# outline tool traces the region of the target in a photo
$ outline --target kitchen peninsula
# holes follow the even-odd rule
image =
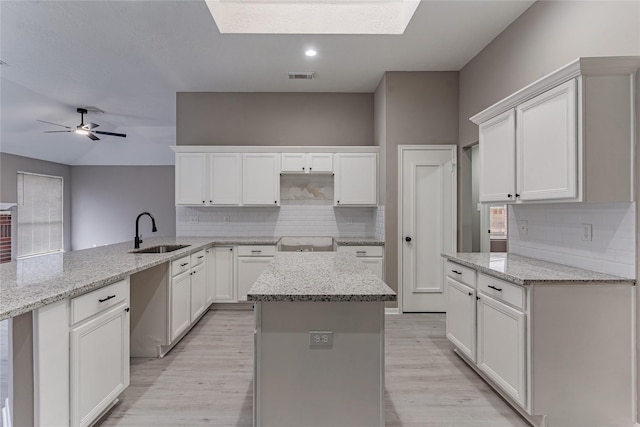
[[[396,300],[396,294],[351,253],[308,253],[291,252],[278,254],[249,291],[248,300],[255,303],[254,426],[334,426],[338,425],[361,426],[384,426],[384,302]]]

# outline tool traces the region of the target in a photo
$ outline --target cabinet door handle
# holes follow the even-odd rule
[[[405,236],[405,241],[407,242],[411,242],[412,240],[412,238],[408,236],[406,238]]]
[[[125,312],[129,312],[130,310],[130,309],[128,306],[126,309],[125,307]]]
[[[311,168],[310,166],[309,171],[312,171],[312,167]]]
[[[339,202],[341,201],[337,200],[337,204],[341,203]]]
[[[488,285],[488,289],[489,288],[493,289],[500,292],[503,290],[500,288],[498,288],[492,285]]]
[[[516,193],[515,196],[517,198],[521,197],[520,196],[520,194]]]
[[[510,194],[507,194],[508,199],[509,198],[512,198],[513,197],[512,194],[508,193]]]
[[[303,172],[305,169],[305,167],[302,167]]]
[[[357,254],[361,254],[364,255],[368,252],[363,250],[362,250],[360,251],[356,251]]]
[[[98,299],[99,303],[101,303],[116,297],[116,295],[110,295],[112,296],[108,296],[102,299]]]
[[[205,200],[203,200],[202,203],[205,204]]]
[[[277,204],[277,201],[274,201],[274,204]]]
[[[468,292],[468,295],[471,296],[474,294],[472,292]]]
[[[189,264],[187,263],[183,263],[179,265],[182,267],[186,266]]]
[[[460,275],[462,274],[462,272],[455,270],[450,270],[454,273]]]
[[[198,256],[197,259],[201,259],[205,257],[202,255],[203,256]]]

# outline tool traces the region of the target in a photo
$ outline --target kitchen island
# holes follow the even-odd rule
[[[254,426],[369,426],[384,426],[384,302],[396,300],[396,294],[351,253],[302,253],[292,252],[278,254],[249,291],[248,300],[255,302]]]

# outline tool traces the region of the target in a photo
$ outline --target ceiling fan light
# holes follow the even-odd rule
[[[76,128],[74,132],[80,135],[88,135],[89,133],[89,131],[81,128]]]

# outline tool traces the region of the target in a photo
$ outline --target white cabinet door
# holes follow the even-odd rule
[[[208,155],[209,187],[209,197],[206,203],[214,205],[239,205],[241,202],[241,181],[242,177],[241,170],[241,155],[238,153],[213,153]]]
[[[522,104],[517,107],[517,187],[520,200],[545,200],[577,198],[577,119],[576,80],[571,80],[536,97]]]
[[[208,268],[207,303],[218,302],[235,302],[234,291],[234,252],[232,247],[215,247],[208,250],[207,268]]]
[[[264,205],[279,206],[280,198],[279,160],[280,156],[276,153],[249,153],[243,155],[243,205]]]
[[[303,173],[308,172],[306,166],[306,153],[281,153],[281,168],[282,172]]]
[[[191,298],[190,294],[191,282],[190,270],[177,276],[172,279],[171,294],[171,315],[170,317],[171,341],[175,340],[183,332],[190,326],[191,320]]]
[[[305,156],[307,156],[306,166],[309,173],[333,173],[333,153],[309,153]]]
[[[358,258],[358,260],[362,262],[374,273],[382,280],[384,280],[383,271],[383,259],[376,257],[369,258]]]
[[[204,312],[207,307],[206,302],[206,288],[207,284],[206,271],[206,263],[202,263],[192,268],[190,274],[191,280],[190,299],[191,297],[190,310],[191,314],[190,321],[193,322]]]
[[[335,155],[335,193],[335,206],[362,205],[377,205],[377,153],[339,153]]]
[[[247,294],[249,290],[253,285],[272,259],[272,257],[238,257],[237,262],[237,277],[238,301],[247,301]]]
[[[480,165],[479,188],[479,201],[484,202],[503,202],[516,200],[516,191],[515,149],[516,145],[515,136],[515,110],[510,110],[483,123],[479,127],[479,161]]]
[[[521,406],[525,407],[525,377],[526,373],[525,362],[525,314],[481,293],[477,306],[478,313],[477,322],[477,364],[480,369]]]
[[[175,180],[175,199],[177,205],[200,205],[205,204],[207,191],[206,182],[206,154],[202,153],[176,153]]]
[[[73,427],[90,425],[117,397],[129,384],[129,314],[127,302],[123,302],[110,308],[103,313],[71,329],[70,334],[70,339],[71,423]]]
[[[446,332],[447,338],[464,354],[472,361],[476,361],[476,294],[475,289],[448,278],[446,280],[448,286],[447,293]]]

